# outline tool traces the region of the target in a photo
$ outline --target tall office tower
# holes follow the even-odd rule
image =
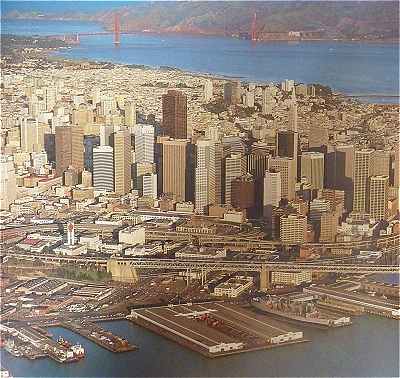
[[[232,182],[231,187],[231,203],[234,208],[238,208],[246,211],[247,218],[255,218],[255,191],[254,178],[248,173],[243,176],[235,178]]]
[[[45,87],[43,90],[43,94],[45,105],[45,110],[48,111],[52,111],[56,103],[57,99],[57,88],[55,87]]]
[[[368,178],[372,175],[373,169],[373,159],[374,149],[363,149],[361,150],[356,150],[354,157],[354,184],[353,207],[353,211],[357,213],[367,213],[367,200]]]
[[[215,142],[218,142],[220,139],[220,132],[218,127],[212,126],[208,126],[205,131],[205,137]]]
[[[137,119],[136,116],[136,105],[135,101],[131,100],[128,100],[124,102],[125,125],[132,129],[136,124]]]
[[[31,118],[23,118],[21,122],[20,129],[20,143],[22,152],[26,152],[29,153],[34,152],[38,152],[38,123],[37,119]]]
[[[153,199],[157,199],[158,195],[157,188],[157,174],[153,173],[148,173],[146,174],[141,176],[141,187],[139,191],[142,197],[143,196],[149,197]]]
[[[331,243],[336,241],[337,230],[338,226],[338,217],[336,211],[329,211],[321,214],[320,221],[319,243]]]
[[[114,131],[114,126],[110,125],[101,125],[100,128],[100,145],[103,146],[110,145],[110,138],[112,134]]]
[[[93,110],[89,108],[84,104],[80,104],[77,108],[72,111],[72,124],[75,125],[79,125],[85,127],[86,127],[90,124],[94,123],[94,117]]]
[[[256,152],[253,152],[247,155],[246,154],[247,164],[247,172],[251,174],[254,178],[264,178],[265,171],[268,169],[268,163],[270,158],[270,154],[264,154]]]
[[[162,167],[163,189],[163,193],[172,195],[174,199],[178,202],[186,200],[188,196],[187,189],[188,189],[187,184],[188,178],[187,174],[188,160],[188,140],[171,140],[162,141],[163,146],[162,151],[162,156],[163,162]]]
[[[328,130],[322,125],[318,122],[316,121],[312,121],[310,127],[308,137],[309,145],[309,149],[312,150],[321,150],[325,145],[325,149],[328,145],[329,139],[328,134]]]
[[[82,172],[82,185],[85,187],[92,187],[93,184],[92,179],[92,172],[90,171],[85,170],[83,171]]]
[[[0,210],[9,210],[9,206],[15,201],[17,192],[15,187],[17,186],[16,181],[15,170],[12,156],[5,155],[1,154],[0,157]]]
[[[115,98],[111,95],[110,94],[103,97],[100,103],[100,115],[105,116],[115,113],[117,106]]]
[[[288,122],[289,120],[288,127],[289,130],[297,133],[298,131],[298,109],[297,102],[294,95],[293,98],[293,99],[289,107],[289,115]]]
[[[393,185],[396,189],[397,187],[397,192],[398,204],[400,201],[400,142],[397,142],[395,148],[394,162],[393,175]]]
[[[223,93],[224,102],[229,105],[235,105],[240,103],[241,99],[241,83],[238,81],[234,82],[228,82],[224,83],[224,95]]]
[[[31,153],[31,162],[32,166],[37,173],[40,173],[41,169],[46,165],[48,161],[47,159],[47,155],[45,151],[40,151],[42,152],[35,152]]]
[[[135,150],[136,162],[140,163],[145,162],[154,163],[154,151],[155,137],[154,126],[150,125],[141,124],[137,124],[134,129],[135,139]]]
[[[253,90],[247,90],[244,95],[244,99],[243,104],[247,107],[254,108],[255,104],[255,91]]]
[[[215,143],[210,140],[199,139],[196,144],[196,157],[195,180],[195,205],[196,213],[201,214],[208,214],[208,207],[209,205],[218,203],[216,193],[216,172],[215,149]]]
[[[368,212],[374,220],[379,220],[386,219],[388,214],[388,199],[389,181],[389,177],[386,175],[375,175],[368,178]]]
[[[101,146],[93,148],[93,186],[95,190],[113,192],[114,190],[114,157],[113,148],[109,146]]]
[[[186,95],[181,92],[174,90],[170,90],[162,96],[162,127],[164,135],[168,135],[172,138],[179,139],[186,139],[188,136],[187,113],[187,99]]]
[[[85,135],[84,138],[83,142],[84,146],[84,166],[87,171],[92,172],[93,172],[93,150],[94,148],[99,146],[100,144],[100,137],[97,135]]]
[[[222,136],[221,140],[223,147],[224,153],[225,155],[234,154],[245,154],[246,150],[246,146],[242,138],[238,136]]]
[[[78,172],[71,166],[66,170],[64,171],[63,178],[63,185],[71,187],[76,185],[79,183],[79,179]]]
[[[116,194],[123,195],[127,194],[132,189],[131,180],[131,153],[130,134],[128,130],[121,130],[112,134],[112,142],[114,154],[114,190]]]
[[[375,150],[373,154],[373,162],[372,175],[380,176],[382,175],[384,176],[389,175],[390,167],[390,153],[389,151],[381,150]]]
[[[304,215],[296,214],[288,214],[280,217],[279,224],[279,237],[283,245],[300,245],[304,243],[306,239],[307,225],[307,219]]]
[[[95,105],[101,102],[101,91],[100,87],[96,86],[93,86],[91,92],[91,94],[92,104]]]
[[[55,134],[51,134],[47,133],[44,136],[44,148],[46,152],[47,156],[48,162],[52,163],[56,161],[56,157],[55,138]]]
[[[55,135],[56,157],[56,176],[61,177],[63,176],[63,172],[68,169],[69,166],[72,165],[72,126],[59,126],[55,128]]]
[[[340,145],[335,148],[336,152],[332,150],[325,155],[325,170],[324,177],[325,175],[324,187],[334,189],[343,190],[345,193],[345,207],[347,211],[351,211],[353,204],[353,189],[354,191],[353,183],[354,149],[354,145]]]
[[[281,192],[282,198],[286,198],[289,202],[295,198],[295,190],[297,171],[296,166],[296,162],[293,158],[288,158],[280,157],[270,158],[269,164],[269,168],[281,173],[281,185],[282,183]]]
[[[203,93],[204,101],[205,103],[209,103],[213,98],[213,83],[211,79],[207,79],[204,83]]]
[[[276,104],[275,98],[274,98],[272,90],[272,87],[268,86],[264,88],[263,87],[262,96],[262,114],[267,115],[271,115]]]
[[[310,185],[312,189],[322,189],[324,185],[324,154],[317,152],[303,152],[301,156],[301,177],[305,177]]]
[[[291,131],[279,131],[277,134],[277,156],[283,157],[287,157],[297,159],[298,149],[298,133]]]
[[[273,170],[268,170],[265,172],[264,183],[264,187],[263,194],[264,192],[263,205],[263,215],[267,220],[268,224],[272,225],[272,209],[275,207],[279,207],[279,204],[282,197],[282,192],[281,173]]]
[[[293,92],[293,91],[295,88],[295,84],[294,80],[289,80],[287,79],[281,83],[281,87],[282,91],[287,92]]]
[[[84,168],[84,132],[82,126],[75,125],[71,127],[71,141],[72,145],[71,152],[72,153],[71,164],[78,173],[82,172]]]
[[[232,154],[225,158],[224,173],[224,192],[225,204],[231,205],[232,186],[232,182],[236,177],[241,177],[245,174],[246,170],[246,162],[242,154]]]
[[[325,212],[330,211],[332,207],[331,202],[325,199],[318,198],[314,198],[310,203],[309,216],[310,221],[319,228],[320,218],[321,220],[321,215]]]

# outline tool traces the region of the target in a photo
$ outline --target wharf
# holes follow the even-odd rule
[[[295,330],[280,322],[255,313],[239,306],[225,303],[208,302],[199,304],[173,305],[158,307],[135,309],[128,318],[132,322],[170,339],[207,357],[212,358],[251,351],[270,348],[304,342],[303,332]]]
[[[60,323],[61,327],[68,329],[90,340],[100,346],[112,352],[117,353],[133,351],[139,348],[135,345],[130,344],[127,340],[115,335],[92,323],[87,322],[72,321],[66,321],[66,320]]]

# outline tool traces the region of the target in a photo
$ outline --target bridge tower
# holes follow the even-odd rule
[[[114,16],[114,45],[117,47],[121,46],[120,45],[120,17],[119,13],[115,13]]]
[[[257,16],[256,12],[254,12],[253,19],[251,25],[251,39],[252,41],[256,41],[257,39]]]

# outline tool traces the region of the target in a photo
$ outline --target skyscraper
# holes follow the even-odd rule
[[[187,198],[187,182],[188,148],[188,140],[172,140],[166,140],[162,142],[163,146],[162,150],[163,162],[162,172],[163,186],[163,193],[172,195],[176,201],[185,201]]]
[[[224,102],[229,105],[236,105],[240,103],[241,99],[241,85],[239,81],[235,82],[228,82],[224,83],[224,92],[223,96],[224,98]]]
[[[389,181],[389,177],[386,175],[377,175],[369,177],[368,183],[368,212],[373,219],[378,220],[386,219],[388,213],[388,199]]]
[[[9,210],[10,203],[13,203],[16,198],[16,181],[15,170],[13,161],[13,157],[1,154],[0,157],[0,210]]]
[[[168,135],[172,138],[179,139],[186,139],[188,136],[187,113],[187,99],[186,95],[181,92],[174,90],[170,90],[162,96],[162,127],[164,135]]]
[[[204,102],[207,103],[211,101],[213,97],[213,83],[211,79],[207,79],[206,81],[205,79],[203,91]]]
[[[71,126],[59,126],[55,128],[55,135],[56,157],[56,176],[62,176],[64,171],[68,169],[71,164],[72,166],[72,130]]]
[[[290,158],[276,157],[270,159],[269,164],[269,168],[281,173],[281,192],[282,198],[286,198],[289,202],[295,198],[295,188],[297,172],[295,159]]]
[[[246,211],[247,218],[254,218],[255,196],[254,178],[248,173],[243,176],[233,179],[231,186],[231,203],[233,207],[241,209]]]
[[[272,87],[270,86],[266,86],[268,87],[263,88],[262,95],[262,114],[267,115],[271,115],[275,106],[276,102],[273,96]]]
[[[84,168],[84,135],[83,126],[75,125],[71,127],[71,145],[72,143],[71,152],[71,164],[78,173],[82,172]]]
[[[100,145],[102,146],[106,146],[106,145],[110,146],[110,139],[111,135],[114,131],[114,126],[112,125],[101,125],[100,128]]]
[[[225,158],[224,182],[225,203],[231,206],[232,186],[232,182],[235,178],[240,177],[244,175],[246,171],[246,162],[242,154],[232,154]]]
[[[281,242],[286,245],[300,245],[304,243],[306,239],[307,225],[307,219],[304,215],[296,214],[288,214],[280,217],[280,224],[279,231],[280,229],[279,235]]]
[[[264,179],[264,184],[263,213],[264,217],[266,217],[270,224],[272,221],[272,207],[279,207],[279,204],[282,197],[282,192],[281,173],[271,169],[266,171]]]
[[[306,178],[308,183],[311,184],[312,189],[322,189],[324,184],[324,154],[317,152],[303,152],[301,156],[301,176]]]
[[[128,130],[121,130],[112,134],[113,145],[114,159],[114,190],[117,194],[124,195],[131,191],[131,155],[130,134]]]
[[[93,149],[93,186],[95,190],[113,192],[114,190],[114,159],[113,148],[110,146],[100,146]]]
[[[216,203],[216,180],[215,143],[210,140],[199,139],[196,144],[196,157],[195,180],[195,209],[198,214],[207,214],[208,206]]]
[[[93,170],[93,149],[98,146],[100,145],[100,137],[96,135],[85,135],[84,138],[83,142],[84,146],[84,166],[86,170],[92,172]]]
[[[374,175],[378,176],[382,175],[384,176],[389,175],[390,167],[390,153],[389,151],[381,150],[375,150],[373,154],[373,162],[372,175]]]
[[[277,156],[283,157],[287,157],[297,159],[298,149],[298,133],[291,131],[279,131],[277,134]]]
[[[28,153],[41,151],[38,145],[38,123],[37,119],[31,118],[23,118],[20,127],[20,136],[21,138],[20,143],[22,152],[28,152]]]
[[[135,101],[131,100],[127,100],[124,104],[124,113],[125,125],[130,128],[134,127],[136,124],[136,105]]]
[[[354,188],[353,207],[353,211],[357,213],[367,213],[367,200],[368,178],[372,175],[373,169],[373,159],[374,149],[363,149],[361,150],[356,150],[354,160]]]
[[[142,124],[137,124],[134,129],[135,139],[135,159],[137,163],[147,162],[152,164],[154,161],[154,146],[155,142],[154,131],[154,126],[150,125]]]

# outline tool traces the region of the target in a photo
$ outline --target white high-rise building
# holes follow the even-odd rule
[[[29,153],[37,151],[38,147],[38,123],[37,119],[31,118],[23,118],[21,122],[20,129],[20,140],[21,148],[22,152],[27,152]]]
[[[207,208],[209,205],[217,202],[216,197],[216,156],[215,154],[216,150],[214,141],[201,139],[197,141],[196,147],[197,149],[196,157],[195,180],[195,209],[198,214],[207,214]]]
[[[16,181],[15,170],[12,156],[0,155],[0,210],[8,210],[10,205],[15,201],[17,192],[16,191]]]
[[[98,86],[94,86],[92,89],[91,94],[92,104],[95,105],[99,103],[100,103],[101,99],[101,91],[99,87]]]
[[[56,103],[57,99],[57,88],[55,87],[45,87],[43,90],[44,99],[45,103],[45,107],[46,111],[52,111]]]
[[[100,145],[103,146],[109,146],[110,144],[110,138],[112,134],[114,131],[114,126],[112,125],[101,125],[100,128]]]
[[[95,190],[102,191],[107,191],[114,192],[114,159],[113,148],[109,146],[100,146],[93,149],[93,186]]]
[[[132,129],[136,124],[137,119],[136,118],[136,102],[132,100],[128,100],[124,102],[125,120],[125,125]]]
[[[262,94],[262,113],[265,115],[271,115],[276,104],[275,100],[273,96],[273,88],[270,86],[268,86],[263,89]]]
[[[281,172],[281,192],[282,198],[285,198],[290,201],[295,198],[295,189],[297,173],[296,160],[292,158],[280,157],[274,157],[269,160],[269,168],[279,172]]]
[[[206,103],[210,102],[213,98],[213,83],[211,79],[207,79],[204,83],[204,94],[203,92],[204,98],[204,102]]]
[[[353,211],[357,213],[366,213],[368,205],[367,204],[368,179],[373,173],[373,163],[374,149],[363,149],[361,150],[356,150],[354,157],[354,186],[353,207]]]
[[[232,183],[235,178],[242,177],[246,172],[246,161],[242,154],[234,153],[225,158],[225,203],[231,206],[231,197]]]
[[[281,173],[273,170],[267,170],[265,173],[264,180],[263,203],[263,214],[267,219],[271,220],[273,207],[279,207],[279,203],[282,197],[281,186]]]
[[[32,166],[37,173],[39,173],[43,167],[47,164],[48,160],[47,159],[47,155],[45,151],[40,151],[42,152],[34,152],[31,154]]]
[[[135,161],[138,163],[143,163],[145,162],[150,163],[154,163],[154,148],[155,140],[154,134],[155,134],[154,130],[154,126],[150,125],[141,124],[137,124],[134,128],[135,140]]]
[[[281,83],[281,87],[282,91],[287,92],[291,92],[293,91],[295,87],[295,83],[294,80],[289,80],[287,79]]]
[[[154,199],[157,199],[158,195],[157,188],[157,174],[153,173],[149,173],[141,176],[142,191],[142,195],[150,197]]]

